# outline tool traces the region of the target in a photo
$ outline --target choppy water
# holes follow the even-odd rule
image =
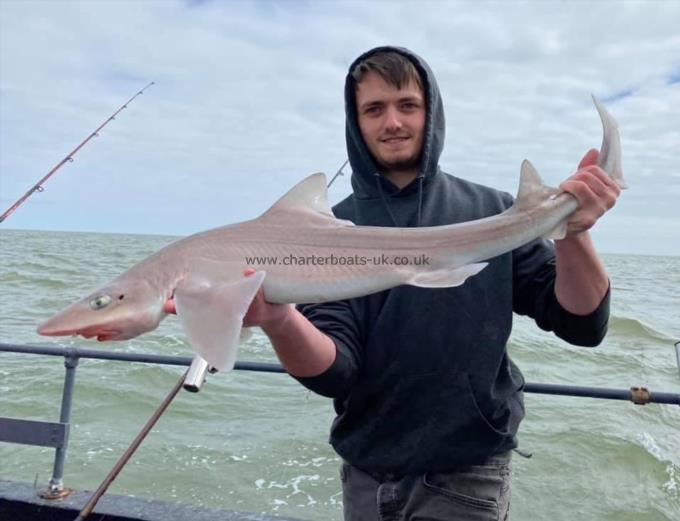
[[[111,488],[110,492],[299,517],[311,520],[340,520],[341,512],[337,458],[326,442],[333,411],[330,401],[311,394],[286,375],[237,372],[211,377],[200,394],[181,393]],[[512,511],[514,520],[680,520],[680,407],[632,404],[588,399],[526,395],[527,415],[520,432],[521,448],[534,454],[530,460],[515,457]],[[595,349],[574,348],[537,329],[530,320],[517,319],[509,350],[529,381],[620,387],[643,385],[658,391],[680,392],[680,380],[672,344],[680,338],[680,257],[604,256],[613,284],[613,313],[610,332],[603,345]],[[34,332],[37,323],[172,240],[166,237],[18,231],[0,230],[0,342],[51,343]],[[65,485],[78,488],[95,489],[181,374],[181,368],[104,361],[82,360],[78,369]],[[64,372],[62,358],[0,353],[0,415],[57,421]],[[45,484],[51,472],[53,450],[0,443],[0,478]],[[64,339],[62,344],[122,351],[190,355],[176,321],[169,318],[155,331],[132,341],[102,345],[80,339]],[[272,361],[276,360],[263,335],[256,335],[241,349],[240,360]]]

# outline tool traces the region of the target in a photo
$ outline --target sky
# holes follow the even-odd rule
[[[150,80],[155,82],[112,121],[1,226],[7,228],[182,235],[257,217],[299,180],[318,170],[332,176],[345,160],[343,83],[348,65],[363,51],[386,44],[408,47],[426,59],[437,76],[447,118],[446,143],[439,165],[447,172],[515,194],[522,159],[530,159],[547,184],[554,186],[573,173],[584,152],[601,144],[601,126],[589,95],[598,96],[618,121],[622,138],[624,174],[630,188],[592,230],[598,252],[680,256],[680,2],[674,0],[577,2],[539,1],[458,2],[356,1],[122,1],[0,0],[0,212],[7,208]],[[332,204],[351,193],[348,166],[328,192]]]

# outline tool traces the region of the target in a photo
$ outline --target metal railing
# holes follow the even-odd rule
[[[6,352],[35,355],[60,356],[64,358],[65,374],[59,421],[58,423],[0,417],[0,441],[54,447],[55,457],[52,476],[45,491],[41,494],[43,498],[53,499],[62,497],[66,493],[63,484],[64,466],[68,444],[73,394],[77,367],[81,358],[181,366],[190,366],[194,358],[187,356],[174,356],[137,353],[124,353],[71,347],[30,345],[0,343],[0,352]],[[644,387],[634,387],[623,389],[536,383],[525,383],[524,392],[542,394],[630,401],[639,405],[651,403],[680,405],[680,394],[676,393],[650,391]],[[237,362],[234,369],[239,370],[275,373],[286,373],[278,363]]]

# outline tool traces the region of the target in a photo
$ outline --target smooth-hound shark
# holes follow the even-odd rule
[[[566,234],[566,218],[578,208],[577,200],[570,194],[544,186],[535,168],[526,159],[522,165],[518,192],[514,205],[501,214],[468,222],[434,227],[402,228],[359,226],[334,217],[328,204],[324,174],[313,174],[295,186],[257,219],[209,230],[178,240],[143,260],[104,286],[50,318],[38,328],[38,334],[52,336],[77,335],[102,341],[129,339],[156,328],[165,317],[164,302],[174,297],[179,318],[194,350],[212,366],[222,371],[231,369],[235,362],[243,318],[253,298],[262,285],[266,300],[275,303],[312,303],[359,297],[401,285],[434,288],[458,286],[485,267],[485,261],[519,247],[539,237],[560,238]],[[603,140],[597,164],[623,188],[625,184],[621,170],[620,139],[616,122],[601,104],[594,98],[603,126]],[[417,251],[428,262],[399,264],[395,260],[413,257]],[[249,277],[244,277],[244,270],[250,267],[260,271]],[[316,258],[316,262],[296,262]]]

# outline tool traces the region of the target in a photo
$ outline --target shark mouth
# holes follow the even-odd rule
[[[121,335],[121,331],[100,326],[91,326],[86,328],[74,329],[52,330],[45,328],[39,328],[38,333],[45,336],[77,336],[79,335],[87,339],[95,338],[99,341],[103,341],[112,340]]]

